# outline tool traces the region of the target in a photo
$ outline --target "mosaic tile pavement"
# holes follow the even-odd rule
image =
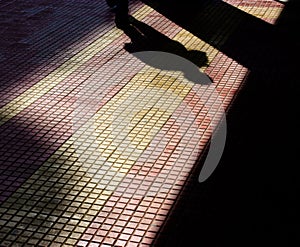
[[[147,64],[124,49],[124,44],[130,42],[129,37],[114,26],[113,15],[103,1],[90,0],[82,1],[0,1],[1,26],[0,59],[1,66],[0,145],[0,246],[150,246],[160,230],[186,181],[208,143],[212,133],[210,122],[218,113],[218,100],[207,85],[196,84],[186,79],[181,71],[166,71]],[[229,18],[224,26],[218,28],[210,43],[201,39],[173,22],[143,2],[133,2],[130,7],[132,15],[167,37],[182,44],[187,50],[198,50],[206,53],[209,62],[198,69],[211,78],[213,85],[225,108],[229,108],[247,76],[250,69],[218,50],[240,24],[239,19]],[[227,0],[227,4],[270,25],[274,24],[283,7],[281,3],[270,0]],[[204,11],[208,16],[212,11],[222,14],[222,7],[215,3],[205,5]],[[206,101],[210,101],[211,109],[207,109]],[[206,24],[215,29],[213,22]]]

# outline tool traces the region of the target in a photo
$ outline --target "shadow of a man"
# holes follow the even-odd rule
[[[125,34],[131,39],[131,43],[125,45],[126,50],[131,53],[141,51],[161,51],[170,53],[175,54],[184,58],[190,61],[199,67],[207,65],[207,58],[206,53],[196,50],[187,50],[184,45],[177,41],[171,39],[148,25],[130,16],[129,19],[130,25],[125,28],[124,29]]]
[[[196,83],[199,83],[198,78],[200,73],[199,68],[207,65],[208,60],[205,52],[200,51],[196,50],[189,50],[183,45],[179,42],[171,39],[153,28],[131,16],[130,15],[129,20],[130,25],[126,26],[123,30],[126,35],[131,39],[131,43],[126,43],[124,47],[126,51],[136,54],[143,51],[158,51],[171,54],[176,55],[187,60],[188,63],[182,63],[178,64],[179,59],[175,61],[173,60],[167,61],[164,63],[158,63],[154,64],[155,58],[151,63],[150,58],[148,61],[144,61],[152,66],[157,67],[161,69],[176,70],[182,70],[185,74],[186,78]],[[142,58],[145,60],[145,57]]]

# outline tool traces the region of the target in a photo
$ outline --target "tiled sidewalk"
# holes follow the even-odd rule
[[[187,80],[181,71],[162,70],[146,63],[124,49],[124,44],[130,42],[130,38],[114,26],[113,15],[103,1],[90,0],[82,1],[0,1],[0,36],[1,89],[0,122],[0,204],[0,246],[150,246],[174,205],[181,190],[209,141],[212,133],[211,122],[220,115],[219,108],[224,107],[227,111],[249,73],[249,67],[219,50],[239,26],[241,20],[232,11],[231,19],[227,17],[224,26],[217,26],[211,19],[205,28],[211,40],[203,40],[186,30],[144,3],[134,1],[131,5],[131,14],[140,21],[190,50],[205,52],[209,63],[198,68],[212,79],[212,87]],[[231,7],[255,17],[270,26],[274,24],[284,5],[272,0],[259,0],[253,1],[229,0],[225,2],[206,3],[195,17],[195,25],[203,24],[203,13],[222,15],[224,9]],[[221,98],[222,106],[217,102]]]

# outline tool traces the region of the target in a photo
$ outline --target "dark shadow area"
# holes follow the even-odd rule
[[[175,23],[216,48],[245,67],[252,71],[255,70],[263,70],[268,69],[278,63],[281,65],[289,61],[286,50],[290,48],[286,46],[288,44],[286,40],[284,30],[278,26],[275,26],[242,11],[235,7],[220,0],[201,0],[196,3],[190,0],[184,1],[178,1],[166,0],[162,1],[152,0],[144,0],[144,2]]]
[[[174,70],[183,71],[186,78],[195,83],[206,83],[200,81],[201,77],[199,69],[203,66],[207,65],[208,58],[205,53],[197,50],[188,50],[179,42],[173,40],[146,24],[142,22],[137,20],[133,17],[130,17],[130,25],[124,29],[125,34],[131,39],[131,43],[127,43],[124,47],[128,52],[132,53],[144,62],[150,66],[165,70]],[[163,55],[159,57],[144,55],[139,56],[139,52],[143,51],[157,51],[173,54],[179,56],[177,60],[175,56],[173,57],[168,57],[167,58],[168,54]],[[183,58],[193,63],[193,66],[187,62],[183,61],[182,57]]]
[[[56,220],[57,215],[63,216],[65,210],[71,203],[74,194],[79,193],[74,186],[78,181],[80,173],[77,177],[72,173],[59,168],[69,157],[70,153],[62,154],[56,159],[48,160],[69,136],[65,133],[58,133],[58,129],[65,128],[69,125],[65,121],[57,122],[58,118],[54,119],[57,112],[47,114],[26,111],[23,115],[11,119],[0,126],[0,203],[1,207],[0,240],[1,246],[10,246],[12,241],[19,237],[25,237],[23,244],[27,244],[30,239],[30,235],[39,227],[40,233],[46,235],[49,228]],[[45,76],[69,58],[75,55],[72,49],[76,48],[76,43],[91,33],[90,40],[95,39],[97,34],[92,34],[96,28],[100,35],[114,26],[113,15],[109,10],[104,1],[96,1],[90,3],[79,1],[51,1],[47,0],[35,1],[0,1],[0,81],[1,107],[7,103],[9,97],[13,98],[15,93],[23,91]],[[23,213],[18,222],[18,230],[14,227],[15,221],[9,219],[17,215],[11,215],[14,210],[19,211],[22,207]],[[38,181],[31,177],[47,160],[49,165],[48,170],[44,168],[39,171],[40,180]],[[22,191],[16,192],[26,180],[32,188],[23,187]],[[29,86],[28,78],[32,79]],[[7,116],[0,116],[2,120]],[[4,239],[11,240],[5,243]]]
[[[114,14],[109,8],[104,0],[88,2],[76,1],[71,3],[68,1],[51,1],[47,0],[35,1],[29,1],[18,0],[16,1],[0,1],[0,93],[2,103],[9,94],[1,94],[7,88],[19,87],[18,91],[25,90],[30,86],[24,83],[24,77],[29,76],[36,78],[38,74],[35,70],[52,72],[56,67],[62,64],[69,58],[75,55],[73,49],[78,49],[78,42],[85,38],[85,42],[81,46],[87,45],[98,37],[107,33],[110,29],[114,27]],[[133,12],[135,9],[135,0],[131,1]],[[29,73],[34,72],[35,77]]]
[[[11,194],[17,190],[19,186],[31,176],[50,156],[55,150],[55,143],[43,141],[43,137],[37,138],[32,132],[32,124],[27,125],[13,120],[9,124],[5,124],[0,127],[0,200],[0,206]],[[40,133],[45,133],[47,132],[41,129]]]
[[[299,226],[297,219],[298,209],[296,202],[299,193],[296,186],[299,179],[296,171],[298,147],[297,142],[299,106],[298,98],[299,94],[298,63],[293,61],[299,50],[298,26],[299,20],[299,4],[294,1],[288,2],[275,27],[220,1],[179,1],[163,0],[147,2],[165,16],[193,33],[251,70],[250,75],[228,114],[228,135],[226,148],[222,160],[213,175],[203,185],[197,182],[200,166],[196,167],[176,206],[154,246],[265,246],[276,245],[291,246]],[[104,6],[105,2],[96,2],[84,10],[84,6],[74,5],[72,11],[66,11],[70,8],[59,8],[60,1],[43,10],[38,5],[44,1],[40,1],[26,12],[22,4],[16,11],[11,6],[11,10],[16,15],[7,17],[8,12],[1,6],[2,19],[0,24],[3,44],[0,55],[0,91],[12,83],[22,87],[22,82],[17,80],[39,67],[45,67],[60,52],[69,52],[68,47],[102,24],[100,32],[107,32],[106,20],[112,20],[113,16],[109,14]],[[28,123],[14,123],[10,121],[2,130],[1,145],[6,146],[3,150],[5,165],[1,167],[1,189],[8,192],[1,195],[7,198],[19,185],[17,178],[27,179],[51,153],[45,153],[55,151],[54,141],[37,139]],[[39,209],[48,205],[50,213],[58,204],[63,211],[69,201],[54,197],[63,186],[58,184],[61,188],[54,188],[48,198],[50,201],[40,202]],[[28,31],[35,32],[41,28],[40,24],[49,26],[48,32],[37,32],[35,39],[26,39]],[[224,44],[222,36],[229,34],[228,40]],[[12,157],[8,151],[17,154]],[[62,157],[61,163],[68,157]],[[11,134],[5,137],[4,132]],[[48,6],[45,0],[43,6]],[[13,164],[13,169],[8,168]]]
[[[78,42],[90,34],[90,38],[85,41],[86,46],[99,35],[104,34],[114,26],[114,14],[109,9],[105,1],[81,2],[55,1],[44,0],[38,1],[18,1],[0,1],[0,107],[4,106],[21,92],[25,91],[75,54],[72,50],[78,48]],[[62,144],[61,140],[51,140],[52,123],[50,115],[49,119],[36,119],[36,123],[29,121],[20,121],[16,118],[11,119],[0,127],[0,204],[36,171],[45,160]],[[46,127],[42,130],[39,123]],[[0,115],[1,119],[6,117]],[[98,32],[94,33],[96,28]]]
[[[76,225],[72,222],[84,217],[91,217],[82,209],[78,210],[82,202],[75,197],[80,194],[82,187],[77,185],[80,180],[81,184],[87,181],[83,178],[84,172],[79,170],[74,173],[72,165],[67,165],[70,158],[69,153],[64,153],[48,159],[56,150],[58,147],[57,143],[50,143],[32,136],[31,129],[24,129],[24,126],[16,124],[13,132],[15,145],[12,145],[13,141],[3,140],[1,144],[6,141],[5,145],[9,157],[5,159],[5,164],[0,165],[1,182],[0,189],[0,203],[1,207],[0,220],[0,246],[30,245],[39,246],[39,240],[53,240],[67,224],[70,232],[75,229]],[[53,225],[59,222],[61,229],[53,229]],[[38,239],[32,236],[38,231]],[[66,218],[66,212],[69,212],[70,216]],[[50,228],[53,235],[48,233]],[[18,215],[18,219],[11,219]]]
[[[125,48],[129,53],[144,51],[159,51],[168,52],[182,57],[192,62],[199,67],[207,65],[207,58],[205,53],[200,51],[194,50],[188,50],[179,42],[173,40],[146,24],[142,22],[137,20],[133,17],[130,17],[130,21],[131,25],[124,31],[131,39],[131,43],[125,44]]]
[[[64,97],[56,96],[56,98],[49,99],[44,99],[39,105],[43,108],[45,112],[31,109],[27,109],[16,117],[14,117],[0,126],[0,205],[14,192],[51,157],[71,135],[72,131],[72,119],[69,117],[63,117],[58,114],[71,110],[64,107],[65,102],[59,102],[64,100]],[[56,131],[64,128],[65,132],[61,131]]]
[[[54,117],[60,110],[54,109],[54,113],[45,114],[38,112],[26,120],[26,114],[14,118],[0,126],[0,241],[0,246],[32,245],[37,246],[44,245],[38,242],[43,239],[50,241],[54,239],[66,225],[71,233],[74,230],[79,219],[86,217],[93,218],[87,211],[89,207],[81,207],[83,201],[79,194],[84,190],[90,190],[84,186],[91,180],[82,169],[76,167],[76,155],[72,155],[76,150],[76,146],[63,151],[56,152],[71,135],[72,131],[72,123],[70,118],[66,117]],[[52,104],[49,108],[63,108],[62,99],[54,98],[47,104]],[[58,228],[53,229],[53,224],[61,223]],[[32,237],[38,231],[38,237]],[[64,132],[57,131],[64,128]],[[48,233],[51,227],[51,234]],[[61,105],[57,106],[54,102]]]
[[[205,153],[199,160],[199,164],[193,172],[153,246],[163,247],[176,246],[217,246],[292,246],[299,241],[298,205],[299,183],[297,171],[297,141],[299,121],[299,80],[297,74],[299,63],[293,60],[299,53],[299,37],[297,33],[299,26],[299,3],[289,0],[274,26],[245,13],[221,1],[199,1],[197,5],[189,1],[176,1],[170,9],[170,1],[166,0],[160,3],[153,1],[146,2],[170,19],[215,47],[249,69],[249,74],[244,84],[227,113],[228,134],[224,153],[217,168],[209,179],[202,184],[198,183],[198,176],[205,158]],[[228,31],[230,35],[225,43],[221,40]],[[234,31],[230,25],[236,25]]]

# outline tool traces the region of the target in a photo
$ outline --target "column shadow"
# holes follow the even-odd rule
[[[211,45],[249,70],[249,74],[227,114],[228,135],[224,152],[218,167],[207,181],[201,185],[198,181],[198,176],[205,158],[205,153],[200,157],[191,175],[152,246],[158,247],[179,246],[208,246],[213,247],[228,246],[278,245],[293,246],[293,239],[297,238],[295,216],[298,215],[295,200],[299,186],[294,160],[297,160],[297,149],[292,143],[296,133],[298,133],[299,97],[298,63],[291,59],[298,57],[300,41],[295,32],[299,26],[299,2],[291,0],[286,4],[276,22],[272,24],[250,15],[222,1],[216,0],[201,0],[196,3],[189,1],[168,1],[144,0],[144,2],[175,23]]]

